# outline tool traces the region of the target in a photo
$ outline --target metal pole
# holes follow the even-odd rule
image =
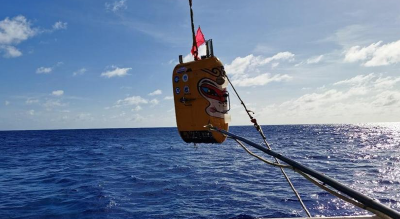
[[[383,213],[395,219],[400,219],[400,213],[392,209],[353,189],[344,185],[337,181],[325,175],[303,165],[293,160],[273,151],[253,142],[249,140],[226,131],[215,127],[210,127],[211,130],[214,130],[246,143],[251,146],[262,151],[267,154],[272,156],[290,165],[294,168],[299,170],[317,179],[356,200],[368,207],[374,209]]]

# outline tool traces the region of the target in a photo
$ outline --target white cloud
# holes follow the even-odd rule
[[[131,111],[136,112],[137,112],[143,109],[142,108],[140,105],[137,105],[136,107],[131,110]]]
[[[20,15],[10,19],[7,16],[4,20],[0,21],[0,52],[4,53],[3,57],[12,58],[22,56],[22,52],[12,45],[17,45],[20,43],[37,34],[37,30],[32,28],[31,29],[31,24],[24,16]]]
[[[76,120],[83,121],[90,121],[94,120],[94,119],[91,114],[92,113],[80,113],[76,116]]]
[[[116,119],[121,118],[126,116],[126,114],[124,111],[118,114],[116,114],[110,117],[112,119]]]
[[[261,56],[255,56],[251,54],[245,57],[238,57],[233,60],[230,64],[225,65],[226,72],[231,78],[233,84],[244,87],[251,86],[262,86],[267,84],[271,82],[275,82],[286,81],[292,78],[292,77],[286,74],[283,75],[279,74],[273,75],[269,73],[259,73],[263,70],[261,66],[271,63],[271,68],[274,68],[280,64],[272,61],[284,60],[289,61],[293,61],[295,55],[289,52],[280,52],[271,57],[266,58]]]
[[[270,63],[271,61],[278,60],[287,60],[291,61],[293,60],[295,55],[292,53],[285,51],[287,52],[282,52],[278,53],[275,55],[271,57],[267,58],[264,61],[263,59],[263,64],[266,63]]]
[[[268,115],[275,114],[275,118],[270,118],[264,117],[263,120],[267,121],[285,121],[289,120],[293,123],[303,123],[307,120],[307,123],[345,122],[364,122],[366,121],[373,122],[380,118],[392,118],[400,113],[400,93],[393,85],[400,82],[400,77],[387,77],[377,76],[372,73],[365,75],[358,75],[352,78],[336,82],[332,85],[344,85],[336,89],[328,89],[320,90],[316,89],[316,92],[307,93],[297,98],[280,103],[268,105],[262,110],[261,114]]]
[[[3,51],[4,53],[3,57],[8,58],[13,58],[18,57],[22,55],[22,51],[21,53],[16,47],[12,46],[1,46],[0,44],[0,51]]]
[[[318,102],[328,102],[339,101],[345,98],[346,97],[343,92],[338,91],[334,89],[332,89],[321,93],[316,93],[306,94],[300,97],[294,101],[291,102],[296,104],[293,104],[292,107],[299,107]]]
[[[354,46],[349,49],[346,51],[345,52],[345,56],[344,61],[347,62],[353,62],[362,61],[367,59],[370,58],[377,49],[378,47],[382,42],[383,41],[378,41],[380,42],[374,43],[366,47],[361,48],[360,46]]]
[[[346,91],[341,91],[334,89],[329,90],[316,93],[312,93],[306,94],[301,96],[296,99],[290,100],[277,105],[270,105],[266,107],[262,110],[261,114],[268,115],[272,114],[289,119],[293,122],[300,118],[311,123],[316,121],[325,122],[322,120],[336,115],[340,115],[350,108],[351,108],[351,104],[355,103],[354,99],[362,97],[366,95],[365,90],[356,88],[357,89],[350,89]]]
[[[202,44],[199,48],[198,46],[198,57],[201,57],[202,55],[206,55],[206,47],[204,43],[203,46]],[[183,56],[183,61],[184,63],[192,61],[194,61],[194,56],[190,53],[188,53],[184,58]]]
[[[53,26],[53,28],[54,30],[67,29],[67,22],[63,22],[60,21],[56,22]]]
[[[269,43],[268,45],[264,44],[257,44],[255,48],[254,47],[253,52],[258,53],[269,53],[274,51],[274,49]]]
[[[149,95],[151,96],[160,95],[162,94],[162,90],[158,89],[148,94]]]
[[[167,63],[170,64],[175,64],[175,65],[179,63],[177,62],[173,59],[172,59]]]
[[[395,84],[400,82],[400,77],[393,77],[389,76],[387,77],[383,77],[385,78],[379,77],[375,82],[374,87],[378,89],[385,89],[392,88]]]
[[[5,101],[5,106],[11,105],[10,104],[10,102],[9,101]]]
[[[22,56],[22,52],[18,48],[14,47],[22,42],[27,40],[32,37],[41,33],[46,33],[44,32],[50,33],[54,31],[54,30],[65,29],[67,28],[67,23],[59,21],[54,24],[51,30],[40,30],[31,26],[31,22],[27,20],[24,16],[20,15],[9,19],[11,18],[7,17],[3,20],[0,21],[0,53],[3,53],[3,57],[9,58],[13,58],[17,57]]]
[[[296,67],[301,66],[307,64],[316,64],[318,63],[323,59],[324,55],[319,55],[321,56],[315,56],[308,59],[304,61],[302,61],[294,65]]]
[[[321,56],[314,57],[307,59],[307,64],[314,64],[318,63],[323,59],[323,55],[319,55]]]
[[[63,107],[67,105],[66,103],[63,103],[59,100],[48,100],[42,105],[48,110],[52,110],[52,108],[57,107]]]
[[[136,114],[129,120],[136,122],[140,122],[145,120],[145,117],[142,116],[138,114]]]
[[[251,64],[252,60],[256,59],[255,58],[252,54],[245,57],[238,57],[233,60],[230,64],[225,65],[225,68],[228,74],[234,74],[232,75],[240,74],[244,74],[247,69]]]
[[[126,0],[122,0],[118,1],[114,1],[113,3],[110,3],[106,2],[105,5],[107,11],[111,11],[115,13],[119,11],[127,9]]]
[[[82,68],[78,70],[74,72],[73,71],[73,76],[76,76],[84,74],[87,70],[85,69],[87,68]]]
[[[153,105],[156,105],[160,102],[156,99],[153,99],[149,102]]]
[[[383,91],[383,92],[378,94],[372,104],[377,107],[389,107],[400,103],[400,92],[396,91]]]
[[[290,80],[292,77],[285,74],[286,75],[282,75],[278,74],[273,76],[269,75],[271,74],[265,73],[252,78],[246,77],[245,77],[235,80],[232,81],[233,84],[239,86],[239,87],[258,86],[262,86],[267,84],[271,82],[275,82],[286,81]]]
[[[39,67],[36,71],[37,74],[47,74],[51,73],[53,69],[51,68],[53,67]]]
[[[33,116],[35,113],[35,111],[34,110],[30,110],[29,109],[28,114]]]
[[[321,41],[322,42],[332,42],[332,41],[342,46],[347,48],[356,43],[365,42],[365,36],[369,33],[372,28],[370,26],[356,25],[350,25],[336,31],[334,35],[327,38]]]
[[[165,95],[164,100],[172,100],[173,98],[173,96],[166,96]]]
[[[400,61],[400,40],[398,41],[383,45],[376,50],[373,55],[371,59],[364,64],[366,67],[379,66],[394,64],[399,63]]]
[[[272,63],[271,66],[272,69],[277,67],[279,64],[277,61],[276,63]]]
[[[52,95],[57,96],[61,96],[65,93],[64,92],[63,90],[55,90],[57,91],[53,91],[52,94]]]
[[[359,85],[357,86],[371,82],[371,80],[375,78],[376,77],[374,73],[371,73],[367,75],[358,75],[352,78],[336,82],[334,85]]]
[[[148,102],[149,101],[139,96],[130,96],[132,97],[128,97],[124,99],[120,100],[117,101],[117,106],[126,105],[134,105],[147,104]]]
[[[302,61],[294,65],[296,67],[300,66],[304,64],[304,61]]]
[[[284,60],[292,61],[293,60],[295,55],[289,52],[281,52],[274,55],[275,56],[265,58],[261,56],[255,56],[251,54],[245,57],[238,57],[234,59],[231,63],[226,65],[225,68],[228,74],[235,75],[239,75],[244,74],[248,71],[251,71],[258,67],[265,65],[273,61]]]
[[[327,88],[325,87],[327,86],[323,85],[319,87],[317,87],[317,90],[325,90]]]
[[[367,91],[363,88],[352,88],[346,91],[339,91],[335,89],[331,89],[320,93],[316,93],[306,94],[298,98],[293,101],[289,101],[282,104],[285,106],[294,109],[302,108],[305,109],[312,109],[316,107],[329,107],[329,104],[340,102],[347,100],[352,97],[360,95],[365,95]]]
[[[39,100],[37,99],[27,99],[25,103],[28,105],[39,103]]]
[[[30,23],[25,17],[20,15],[11,19],[8,18],[8,17],[1,21],[0,22],[0,44],[7,45],[14,44],[18,44],[23,41],[27,40],[30,37],[34,36],[37,32],[36,30],[31,28],[31,24]]]
[[[51,67],[39,67],[36,71],[37,74],[48,74],[52,72],[52,71],[60,66],[61,66],[65,63],[61,62],[57,62],[56,64]]]
[[[345,55],[344,62],[354,62],[363,61],[362,65],[367,67],[384,66],[399,63],[400,61],[400,40],[394,42],[382,45],[382,41],[376,42],[378,43],[373,43],[368,46],[364,47],[358,46],[354,46],[349,49],[345,51]]]
[[[115,77],[123,77],[127,75],[128,75],[128,71],[129,71],[133,68],[119,68],[115,66],[112,66],[113,70],[108,71],[101,73],[101,76],[104,77],[108,78]]]

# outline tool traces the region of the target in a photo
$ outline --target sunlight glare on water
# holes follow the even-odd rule
[[[400,206],[398,201],[400,197],[400,123],[380,123],[378,124],[369,124],[359,125],[359,129],[358,134],[352,135],[352,138],[361,139],[352,146],[353,150],[351,152],[354,159],[361,160],[359,161],[354,161],[355,164],[363,164],[361,165],[369,168],[358,168],[354,170],[354,178],[363,180],[356,180],[354,185],[351,186],[372,197],[380,196],[379,201],[388,203],[388,205],[394,208],[399,208]],[[370,178],[370,180],[366,180],[365,178]]]
[[[293,217],[306,216],[279,169],[271,167],[249,155],[233,141],[229,140],[220,145],[210,144],[200,144],[196,147],[182,142],[175,128],[155,128],[153,129],[108,129],[86,130],[21,131],[0,132],[0,208],[0,218],[220,218]],[[331,177],[398,210],[400,209],[400,123],[379,124],[337,125],[301,125],[263,126],[264,131],[273,150]],[[367,212],[344,202],[322,190],[292,171],[286,171],[313,216],[365,215]],[[231,132],[245,137],[257,143],[263,142],[252,126],[230,127]]]

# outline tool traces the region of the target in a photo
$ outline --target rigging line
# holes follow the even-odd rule
[[[262,129],[258,123],[257,124],[257,120],[252,117],[249,110],[247,108],[237,91],[231,82],[229,78],[225,72],[223,71],[226,78],[233,89],[236,95],[241,102],[249,117],[253,123],[256,129],[260,134],[266,146],[270,151],[271,149],[271,148],[267,141]],[[295,194],[302,207],[306,213],[308,217],[311,217],[311,215],[307,208],[304,204],[301,198],[290,179],[281,166],[280,169],[284,177]],[[274,157],[275,160],[277,164],[280,164],[278,159]]]
[[[293,167],[289,165],[285,165],[272,162],[264,158],[263,158],[252,152],[240,141],[236,139],[234,139],[244,150],[252,156],[257,158],[265,163],[276,167],[287,168],[294,170],[294,168]]]
[[[269,161],[268,160],[257,155],[250,151],[243,143],[236,139],[234,139],[246,152],[262,161],[268,164],[276,167],[287,168],[294,170],[294,168],[292,166],[288,165],[284,165],[276,163]]]
[[[274,163],[267,160],[255,154],[248,149],[243,143],[236,139],[234,139],[243,149],[251,155],[270,165],[278,167],[280,167],[281,170],[283,170],[283,168],[288,168],[294,170],[295,170],[292,166],[288,165],[283,165],[279,163]],[[295,190],[293,185],[289,179],[288,182],[298,200],[302,206],[309,218],[311,215],[307,208],[306,208],[304,203],[301,198],[298,192]],[[276,158],[275,159],[276,161]]]

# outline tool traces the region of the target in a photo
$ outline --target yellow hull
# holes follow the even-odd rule
[[[227,85],[223,65],[215,56],[197,61],[179,64],[174,68],[172,80],[173,86],[175,109],[177,125],[180,135],[185,142],[206,143],[222,143],[227,137],[217,132],[210,132],[204,126],[210,124],[221,129],[228,130],[229,115],[227,114],[228,108],[226,85]]]

